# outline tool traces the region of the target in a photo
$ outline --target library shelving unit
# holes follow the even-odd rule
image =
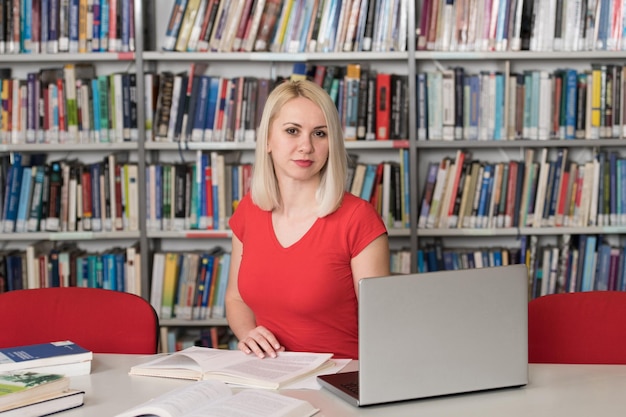
[[[415,250],[442,245],[453,252],[459,252],[476,250],[484,253],[495,248],[520,248],[520,241],[524,239],[538,239],[544,246],[535,247],[537,254],[531,259],[521,259],[529,265],[529,295],[534,297],[555,291],[581,290],[580,284],[567,279],[565,272],[571,273],[572,265],[567,263],[570,249],[564,252],[560,242],[567,238],[567,246],[571,240],[597,235],[611,242],[611,248],[623,249],[621,238],[626,232],[626,224],[612,218],[610,222],[600,224],[595,219],[587,225],[583,224],[555,226],[550,223],[539,226],[527,223],[512,227],[429,227],[420,227],[415,230],[419,241]],[[544,139],[524,138],[496,140],[491,137],[480,140],[422,140],[415,138],[418,164],[419,206],[414,206],[419,212],[426,189],[428,162],[437,162],[447,157],[454,161],[456,150],[464,150],[468,158],[488,164],[512,161],[523,161],[526,150],[534,150],[536,163],[540,154],[546,149],[548,162],[556,160],[558,150],[566,150],[569,160],[581,165],[596,158],[598,153],[613,151],[622,160],[625,156],[626,141],[620,128],[620,134],[606,134],[600,138],[585,138],[567,139],[558,133]],[[422,71],[445,68],[462,67],[477,73],[487,70],[498,71],[505,74],[505,91],[509,91],[510,80],[506,75],[531,70],[543,70],[552,74],[557,70],[572,68],[580,72],[591,72],[592,66],[598,64],[616,64],[621,68],[626,57],[625,51],[588,51],[566,52],[561,51],[471,52],[416,51],[414,58],[417,63],[416,75]],[[555,263],[542,264],[543,249],[559,251]],[[623,83],[617,86],[615,99],[622,107],[624,102],[624,87]],[[593,261],[591,268],[595,272],[600,262],[599,255],[592,254]],[[594,285],[592,280],[589,289],[605,288]],[[622,114],[614,114],[622,123],[624,119]],[[559,275],[555,281],[554,274],[556,269]],[[506,117],[511,121],[506,107]],[[547,205],[550,195],[545,195]],[[601,273],[608,275],[608,270]]]
[[[368,52],[316,53],[230,52],[211,53],[201,52],[171,52],[163,50],[165,31],[174,1],[168,1],[158,5],[150,4],[144,7],[154,7],[146,14],[154,16],[154,25],[148,35],[157,41],[151,45],[152,50],[146,50],[141,54],[142,64],[147,71],[159,72],[164,71],[181,72],[189,69],[191,63],[202,68],[205,74],[213,76],[251,76],[275,79],[279,77],[289,77],[295,64],[315,65],[319,64],[336,65],[359,64],[393,73],[408,75],[411,64],[408,52]],[[183,146],[178,143],[159,142],[147,140],[144,145],[145,159],[152,161],[178,161],[193,160],[195,152],[240,152],[242,161],[253,162],[254,143],[212,142],[185,142]],[[151,252],[186,247],[191,250],[200,246],[206,250],[218,246],[228,249],[230,245],[231,231],[227,230],[194,230],[160,231],[149,230],[145,232]],[[411,148],[409,137],[399,140],[377,141],[355,141],[346,143],[349,153],[358,155],[359,162],[376,163],[386,160],[399,162],[401,149],[406,151]],[[226,325],[225,319],[194,320],[161,319],[162,329],[172,328]],[[392,246],[400,251],[409,247],[408,240],[412,234],[409,227],[398,227],[389,229]],[[410,184],[409,189],[414,190],[414,186]]]
[[[125,160],[134,161],[138,153],[139,144],[135,142],[81,143],[77,138],[69,139],[67,143],[40,143],[38,138],[32,143],[21,142],[9,131],[5,131],[4,141],[0,146],[0,155],[13,158],[18,154],[28,159],[33,155],[46,155],[46,163],[71,159],[86,164],[98,161],[110,154],[123,155]],[[0,235],[0,241],[6,254],[13,250],[22,252],[40,242],[46,241],[61,245],[76,243],[78,247],[91,253],[108,249],[131,246],[140,240],[141,230],[111,230],[93,231],[89,230],[75,231],[69,230],[53,231],[5,232],[4,225]],[[91,63],[101,75],[119,71],[123,71],[134,64],[135,54],[127,52],[122,53],[110,52],[90,52],[88,53],[6,53],[1,56],[2,68],[9,70],[13,79],[26,80],[27,74],[50,68],[60,69],[69,64],[80,64]],[[27,273],[27,265],[23,263],[21,267],[25,277]],[[10,119],[13,109],[4,107]],[[26,124],[18,135],[26,135]],[[26,280],[21,283],[27,286],[30,281]],[[3,203],[9,203],[6,198]],[[3,285],[9,285],[6,280]],[[7,192],[6,197],[11,197]]]

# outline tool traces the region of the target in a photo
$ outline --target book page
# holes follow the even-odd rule
[[[232,393],[229,387],[222,382],[213,380],[214,381],[206,381],[196,382],[170,392],[117,415],[116,417],[134,417],[148,414],[160,417],[176,417],[186,415],[198,407],[213,401],[219,398],[230,397]]]
[[[132,367],[130,371],[131,375],[146,375],[166,377],[200,379],[198,370],[204,373],[204,378],[218,379],[225,382],[255,387],[272,388],[277,389],[283,384],[292,380],[309,374],[314,371],[333,364],[329,360],[333,354],[325,353],[291,352],[280,352],[277,358],[267,358],[261,359],[253,355],[247,355],[243,352],[199,347],[194,346],[174,354]]]
[[[194,412],[187,417],[204,417],[208,416],[217,417],[304,417],[315,415],[319,410],[315,408],[308,402],[269,391],[252,390],[244,390],[231,397],[221,399]]]
[[[331,366],[330,354],[323,354],[292,352],[280,352],[276,358],[267,358],[261,359],[255,356],[242,354],[243,358],[238,361],[226,364],[219,369],[207,372],[205,378],[210,378],[214,375],[225,382],[236,383],[246,383],[246,385],[257,385],[263,387],[277,387],[296,378],[304,376],[322,367]]]

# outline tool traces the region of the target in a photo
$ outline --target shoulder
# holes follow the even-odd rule
[[[356,196],[349,192],[345,192],[343,198],[341,205],[337,211],[344,211],[360,213],[377,213],[373,206],[368,202],[361,198]]]
[[[247,220],[252,220],[255,216],[260,215],[263,211],[253,202],[251,197],[249,193],[241,199],[229,220],[229,225],[231,229],[235,232],[243,232],[244,226]]]

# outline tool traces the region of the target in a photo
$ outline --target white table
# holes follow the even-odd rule
[[[283,394],[307,400],[322,411],[317,416],[333,417],[372,416],[390,417],[439,416],[487,417],[491,416],[524,417],[591,417],[626,416],[626,366],[578,365],[545,365],[531,364],[530,369],[530,383],[525,387],[413,401],[384,405],[355,408],[325,390],[282,390]],[[150,357],[139,355],[119,355],[95,354],[91,372],[88,376],[72,377],[72,387],[86,390],[85,405],[77,409],[64,412],[58,416],[110,417],[133,406],[190,382],[179,380],[149,377],[129,376],[128,371],[132,365],[146,361]],[[351,363],[345,369],[353,369],[357,364]]]

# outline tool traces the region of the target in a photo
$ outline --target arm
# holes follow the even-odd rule
[[[351,261],[351,265],[355,289],[358,298],[358,284],[361,279],[366,278],[384,276],[390,275],[390,256],[388,238],[387,234],[383,234],[375,239],[356,256]]]
[[[226,313],[229,326],[239,340],[238,348],[247,354],[253,353],[262,358],[267,354],[272,357],[275,357],[277,351],[283,351],[284,349],[275,337],[269,330],[262,326],[257,326],[254,314],[247,304],[243,301],[238,289],[238,278],[243,250],[243,244],[234,234],[232,239],[231,262],[229,272],[229,278],[225,298]]]

